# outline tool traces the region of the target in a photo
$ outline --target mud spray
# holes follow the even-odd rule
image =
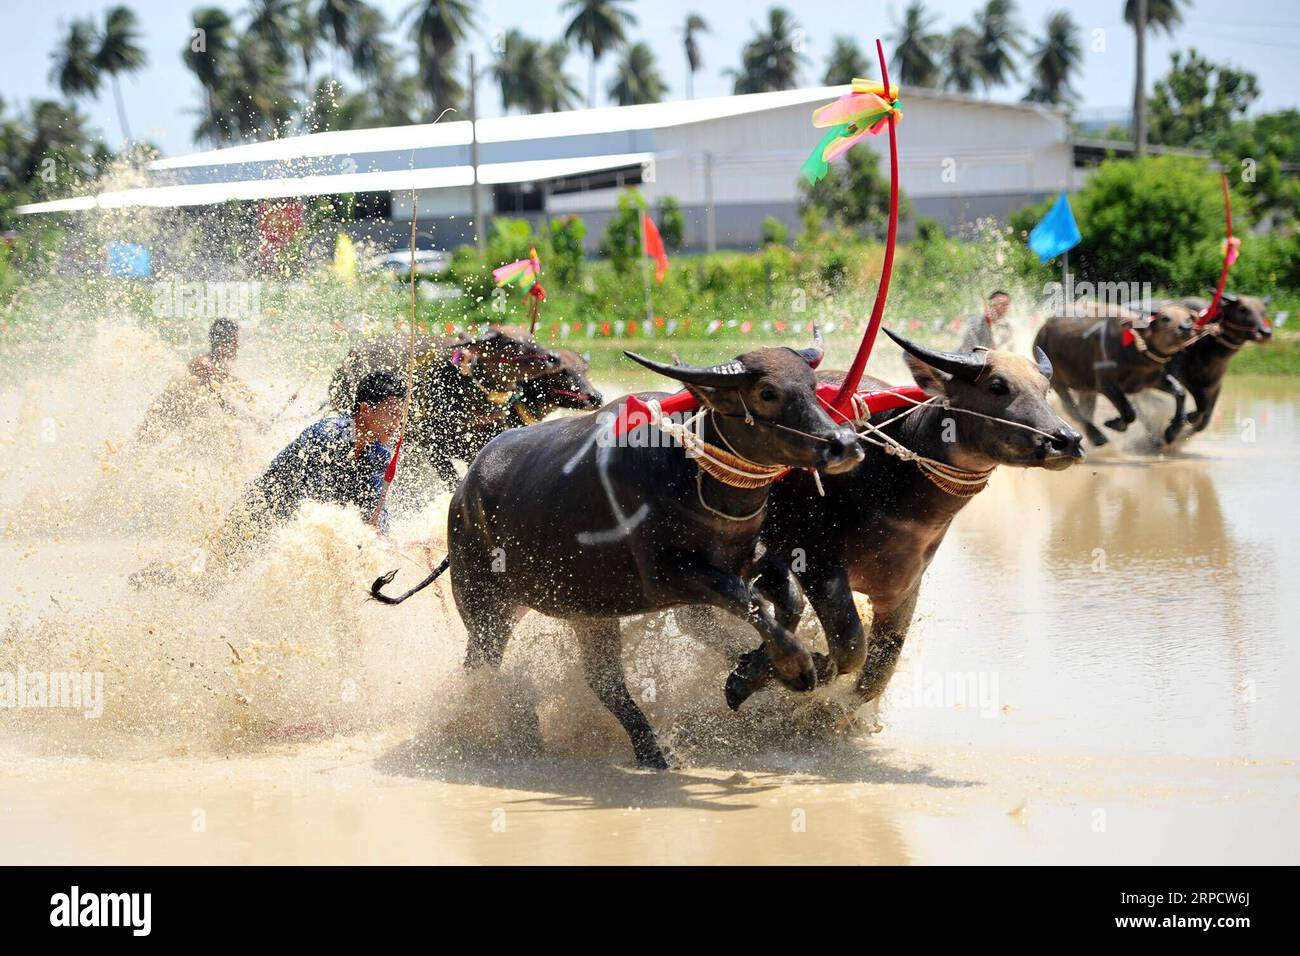
[[[52,368],[31,367],[2,393],[7,435],[0,495],[5,510],[4,547],[16,586],[5,597],[0,672],[102,674],[105,692],[102,717],[46,706],[4,711],[1,732],[30,752],[123,756],[247,752],[292,741],[384,730],[415,736],[422,759],[552,753],[624,761],[626,734],[584,686],[568,627],[530,614],[513,638],[501,675],[461,673],[464,636],[446,581],[397,610],[367,601],[368,582],[394,566],[413,579],[445,553],[446,493],[421,508],[395,495],[392,533],[381,541],[354,510],[310,503],[268,540],[259,557],[213,594],[196,593],[183,579],[205,573],[207,539],[244,487],[307,422],[324,393],[324,380],[290,415],[265,430],[231,417],[214,402],[194,415],[187,428],[142,442],[140,427],[153,399],[185,372],[186,353],[127,316],[100,318]],[[778,744],[805,746],[810,737],[830,738],[853,726],[838,704],[777,693],[760,695],[739,717],[725,709],[721,688],[734,653],[758,640],[739,624],[726,647],[710,646],[684,633],[669,614],[626,624],[626,659],[630,685],[669,744],[686,760],[695,752]],[[302,381],[266,371],[292,362],[274,354],[275,339],[254,329],[243,341],[235,371],[255,395],[251,407],[267,418]],[[136,589],[127,582],[133,572],[158,560],[178,568],[182,586]],[[422,477],[405,471],[398,483]]]
[[[0,675],[40,675],[48,692],[0,711],[0,837],[10,860],[100,862],[572,861],[576,862],[1251,859],[1295,860],[1294,767],[1276,755],[1295,753],[1297,653],[1283,631],[1300,611],[1294,586],[1276,567],[1297,533],[1294,481],[1299,394],[1294,389],[1224,398],[1220,424],[1197,440],[1200,455],[1140,469],[1094,464],[1055,475],[1008,471],[961,515],[930,573],[901,667],[1000,676],[1001,709],[910,706],[849,713],[845,686],[796,696],[774,686],[731,714],[721,690],[735,654],[758,640],[741,624],[706,642],[670,613],[624,623],[628,686],[686,769],[658,775],[633,771],[626,734],[586,688],[566,626],[531,614],[514,633],[500,674],[461,671],[465,638],[445,579],[398,609],[367,601],[368,582],[395,566],[410,583],[444,555],[446,496],[429,496],[410,467],[398,472],[390,537],[380,540],[355,511],[310,504],[269,538],[255,560],[212,594],[185,585],[205,571],[205,543],[247,482],[320,411],[330,371],[359,335],[401,330],[401,292],[383,281],[249,277],[246,223],[215,230],[225,212],[209,210],[202,233],[180,214],[117,211],[83,223],[62,255],[29,277],[5,315],[0,351]],[[184,429],[140,432],[150,406],[205,348],[211,314],[160,313],[148,284],[60,275],[79,248],[90,265],[107,239],[149,241],[159,251],[159,282],[257,282],[258,314],[239,317],[246,420],[214,404],[192,408]],[[950,276],[975,313],[998,280],[998,242],[976,276]],[[102,680],[102,711],[92,717],[60,696],[82,676]],[[178,568],[180,586],[133,589],[130,574],[158,560]],[[1028,351],[1032,290],[1015,290],[1015,349]],[[891,349],[882,349],[870,372],[897,383],[908,379]],[[909,316],[925,304],[901,284],[890,311]],[[1102,841],[1092,824],[1097,805],[1111,812],[1115,835]],[[855,342],[836,336],[828,364],[845,364]],[[858,303],[830,304],[830,321],[862,315]],[[611,397],[648,381],[598,381]],[[1236,421],[1249,421],[1259,445],[1238,442]],[[803,636],[824,651],[815,625]]]

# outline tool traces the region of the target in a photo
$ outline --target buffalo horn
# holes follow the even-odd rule
[[[813,327],[814,345],[808,348],[794,350],[814,369],[818,367],[824,357],[824,340],[819,327],[815,323]]]
[[[730,388],[739,387],[752,381],[755,374],[738,361],[734,361],[720,365],[707,368],[702,368],[686,365],[667,365],[641,356],[630,351],[624,351],[626,356],[636,362],[662,375],[682,382],[689,385],[718,388]]]
[[[1053,373],[1053,366],[1047,354],[1040,347],[1035,346],[1034,353],[1037,366],[1041,373],[1050,381]]]
[[[960,354],[927,349],[908,340],[885,328],[885,333],[905,351],[932,367],[952,375],[957,379],[968,382],[976,381],[985,368],[986,353],[972,354]]]

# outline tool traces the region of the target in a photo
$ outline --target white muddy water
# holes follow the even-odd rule
[[[625,736],[584,687],[564,627],[531,617],[512,643],[500,678],[460,673],[463,636],[445,581],[397,610],[366,603],[364,587],[379,572],[400,566],[408,582],[424,568],[422,542],[439,536],[440,505],[398,511],[391,542],[378,542],[353,513],[308,506],[230,586],[206,600],[171,589],[135,592],[125,577],[153,559],[198,560],[203,540],[246,481],[308,420],[324,380],[264,434],[212,415],[189,440],[141,449],[128,441],[149,401],[180,368],[185,357],[134,327],[106,326],[81,355],[0,389],[3,424],[0,672],[102,674],[102,714],[51,705],[0,709],[0,861],[7,862],[1128,862],[1298,862],[1299,652],[1300,593],[1290,556],[1300,531],[1294,476],[1300,463],[1300,389],[1294,382],[1231,382],[1212,430],[1169,458],[1112,450],[1064,474],[1002,471],[960,516],[929,574],[900,675],[882,710],[846,723],[834,688],[801,698],[767,691],[732,715],[721,700],[727,658],[663,620],[629,628],[626,669],[652,720],[684,763],[679,773],[633,771]],[[261,361],[253,338],[239,366],[269,418],[301,383]]]

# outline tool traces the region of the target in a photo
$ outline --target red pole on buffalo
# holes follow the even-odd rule
[[[881,278],[870,319],[861,344],[833,402],[834,409],[844,415],[851,413],[851,398],[860,383],[882,320],[889,287],[896,242],[899,202],[899,169],[896,128],[898,115],[892,111],[888,114],[891,178],[890,207],[886,246]],[[889,99],[890,86],[886,60],[881,40],[877,39],[876,44],[885,98]]]
[[[1220,174],[1225,207],[1226,231],[1227,235],[1224,256],[1224,260],[1219,280],[1211,304],[1198,316],[1197,325],[1202,326],[1213,320],[1219,310],[1230,266],[1235,259],[1233,243],[1230,194],[1225,172]]]
[[[898,105],[891,96],[883,44],[878,38],[876,43],[882,78],[879,111],[886,113],[890,142],[891,176],[890,214],[881,280],[867,329],[847,376],[838,388],[828,383],[819,384],[817,390],[822,401],[842,420],[852,420],[853,401],[883,317],[894,257],[898,223],[899,181],[896,127],[898,119]],[[837,156],[864,136],[879,129],[871,114],[855,116],[851,110],[847,113],[841,112],[819,124],[814,113],[814,125],[827,126],[839,122],[818,145],[803,169],[812,183],[825,174],[828,152]],[[649,407],[639,397],[630,394],[620,408],[614,431],[617,436],[650,421]],[[910,386],[876,393],[866,398],[868,407],[873,411],[893,407],[906,401],[906,396],[920,391]],[[660,401],[662,413],[678,413],[694,410],[699,404],[689,391],[681,391]],[[808,170],[819,168],[822,172],[810,174]]]

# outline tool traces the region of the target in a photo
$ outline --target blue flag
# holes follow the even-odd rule
[[[1074,218],[1066,193],[1062,192],[1051,209],[1029,235],[1028,246],[1044,262],[1072,248],[1081,241],[1081,236]]]

